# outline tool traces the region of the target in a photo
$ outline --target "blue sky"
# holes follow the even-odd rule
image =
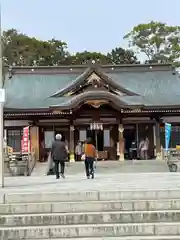
[[[121,46],[125,47],[128,44],[123,41],[123,37],[134,25],[147,22],[151,20],[156,20],[166,22],[172,25],[180,25],[180,0],[173,0],[169,1],[163,0],[152,0],[150,1],[140,0],[86,0],[6,0],[1,0],[2,20],[2,29],[15,28],[31,36],[34,36],[40,39],[49,39],[53,37],[66,41],[71,52],[81,51],[85,50],[107,52],[117,46]]]

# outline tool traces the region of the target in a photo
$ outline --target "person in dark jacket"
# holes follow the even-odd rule
[[[62,179],[63,178],[65,178],[64,174],[65,168],[65,162],[67,158],[68,155],[65,143],[62,140],[61,142],[62,138],[61,134],[57,134],[55,137],[55,141],[52,143],[51,152],[51,156],[55,164],[55,167],[56,179],[59,179],[61,174]],[[59,174],[59,163],[61,167],[60,176]]]

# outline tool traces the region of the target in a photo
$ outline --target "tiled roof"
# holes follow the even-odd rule
[[[180,79],[178,75],[179,74],[173,75],[171,71],[162,71],[152,72],[148,71],[150,72],[145,72],[127,73],[129,72],[118,74],[114,74],[112,73],[107,75],[112,78],[123,87],[131,91],[133,91],[139,94],[139,95],[151,97],[152,96],[160,97],[161,96],[167,96],[170,94],[180,94]]]
[[[59,99],[48,98],[55,92],[60,88],[63,88],[66,84],[71,82],[79,76],[75,74],[68,74],[44,75],[31,74],[27,75],[17,74],[10,79],[7,78],[5,83],[6,95],[6,99],[5,108],[15,108],[20,109],[24,108],[25,109],[42,108],[46,108],[50,105],[62,102],[63,98]]]
[[[11,79],[6,78],[5,85],[7,102],[6,100],[5,108],[20,109],[30,109],[47,108],[53,105],[62,105],[64,106],[73,99],[70,97],[50,97],[60,90],[72,85],[73,82],[77,80],[82,73],[82,69],[81,72],[70,72],[47,74],[41,73],[37,74],[32,72],[27,74],[19,73],[14,74]],[[134,68],[134,71],[127,71],[128,68],[122,71],[112,71],[102,68],[103,74],[104,74],[115,82],[120,87],[125,89],[130,92],[133,92],[140,96],[121,96],[120,100],[130,105],[140,105],[153,106],[180,105],[180,79],[178,75],[179,74],[173,75],[171,69],[162,70],[162,69],[153,71],[145,66],[147,71],[138,70],[138,68]]]

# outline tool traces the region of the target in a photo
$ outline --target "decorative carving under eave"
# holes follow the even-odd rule
[[[95,80],[98,82],[102,81],[101,80],[101,79],[97,74],[93,72],[87,79],[87,82],[90,83],[94,81]]]
[[[105,104],[108,104],[108,101],[104,100],[89,100],[84,103],[92,106],[92,107],[97,108],[98,108]]]
[[[93,73],[88,77],[87,82],[87,83],[92,85],[94,88],[98,88],[102,86],[102,79],[98,76],[96,75],[98,74]]]
[[[64,97],[68,97],[73,95],[74,93],[74,91],[71,91],[69,92],[65,94],[64,93]]]
[[[88,84],[90,84],[95,88],[100,88],[102,85],[103,87],[103,85],[101,81],[96,79],[92,79],[91,81],[88,81]]]
[[[57,110],[53,110],[52,113],[56,115],[61,114],[63,112],[61,110],[55,109]]]
[[[127,110],[121,109],[121,113],[127,112],[132,113],[141,113],[143,111],[140,109],[135,109],[137,108],[131,110]]]

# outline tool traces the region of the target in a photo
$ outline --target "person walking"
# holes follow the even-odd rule
[[[97,152],[95,147],[92,143],[92,142],[91,138],[88,138],[84,146],[84,153],[85,167],[86,175],[89,180],[90,177],[90,175],[93,180],[94,178],[94,161],[96,160],[97,156]]]
[[[79,140],[78,142],[75,149],[75,153],[76,161],[81,161],[82,151],[82,144]]]
[[[65,170],[65,162],[68,156],[67,149],[65,144],[62,140],[62,136],[61,134],[57,134],[55,137],[55,141],[52,143],[51,152],[51,157],[53,160],[55,164],[55,169],[56,179],[59,179],[60,177],[65,178],[64,172]],[[60,171],[60,176],[59,173],[59,163],[61,168]]]
[[[135,140],[133,141],[132,141],[130,150],[131,154],[131,159],[133,160],[137,160],[137,144]]]
[[[141,160],[147,160],[148,158],[148,154],[149,142],[148,138],[144,138],[146,139],[142,139],[139,145],[139,149],[140,155]]]

